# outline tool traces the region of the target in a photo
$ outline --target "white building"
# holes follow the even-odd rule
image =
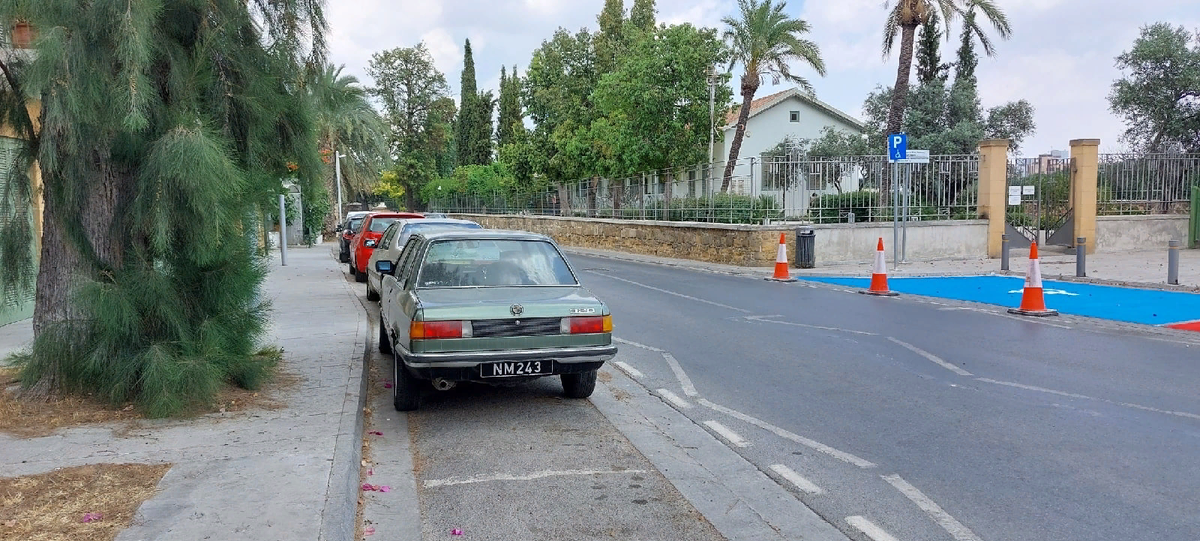
[[[811,140],[820,138],[827,126],[861,136],[866,131],[863,123],[854,117],[808,95],[796,87],[756,99],[752,103],[731,187],[731,192],[749,195],[771,195],[784,205],[788,215],[802,214],[806,210],[809,198],[814,194],[837,192],[831,185],[811,186],[805,182],[793,183],[785,189],[771,181],[771,174],[763,175],[762,154],[771,150],[784,140]],[[740,107],[726,115],[723,140],[715,147],[713,161],[723,168],[736,128]],[[848,172],[849,177],[840,181],[843,192],[857,190],[857,172]],[[723,170],[719,169],[715,171],[717,190]]]

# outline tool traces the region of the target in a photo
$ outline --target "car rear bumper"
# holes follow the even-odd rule
[[[594,362],[601,363],[612,359],[617,352],[617,346],[610,345],[606,346],[592,346],[519,350],[479,351],[432,353],[413,353],[402,350],[401,355],[406,365],[412,368],[473,368],[482,363],[506,361],[556,361],[558,365]]]
[[[588,361],[586,362],[554,362],[554,368],[552,373],[538,376],[490,377],[482,377],[480,365],[469,367],[451,367],[435,366],[415,367],[409,366],[408,371],[420,379],[431,380],[439,378],[451,381],[478,381],[496,383],[507,381],[525,380],[554,375],[580,373],[598,369],[603,365],[603,361]]]

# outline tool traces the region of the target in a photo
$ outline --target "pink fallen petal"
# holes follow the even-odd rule
[[[83,517],[81,521],[85,523],[89,523],[101,520],[103,517],[102,513],[86,513]]]
[[[379,487],[379,491],[385,493],[390,492],[391,488],[390,486],[385,485]]]
[[[369,476],[373,476],[373,468],[371,469],[369,469],[367,473]]]
[[[463,531],[460,529],[455,528],[451,530],[451,535],[458,536],[459,536],[463,535]]]
[[[374,534],[376,530],[372,527],[367,527],[365,528],[364,529],[364,536],[370,536]]]
[[[393,384],[390,382],[385,382],[384,385],[384,387],[389,389],[392,388],[393,388]]]
[[[377,487],[368,483],[362,485],[362,490],[367,491],[373,491],[377,490]]]
[[[369,434],[374,435],[381,436],[384,434],[380,431],[370,431]]]

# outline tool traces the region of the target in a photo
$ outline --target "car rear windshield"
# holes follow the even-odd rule
[[[540,286],[575,286],[577,282],[569,267],[557,249],[550,242],[535,240],[448,240],[433,242],[427,250],[417,281],[417,286],[423,288],[482,287]]]
[[[353,232],[357,233],[360,229],[364,218],[351,218],[349,225],[349,229]]]
[[[376,218],[371,220],[370,229],[371,232],[382,232],[390,225],[400,218],[393,217],[387,217],[385,218]]]
[[[405,225],[402,234],[407,235],[419,232],[445,228],[452,229],[481,229],[480,225],[468,222],[460,223],[434,222],[430,223],[413,222]]]

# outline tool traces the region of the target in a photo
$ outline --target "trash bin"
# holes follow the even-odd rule
[[[797,240],[796,251],[796,261],[799,268],[815,268],[815,231],[811,228],[802,228],[797,230],[796,235]]]

